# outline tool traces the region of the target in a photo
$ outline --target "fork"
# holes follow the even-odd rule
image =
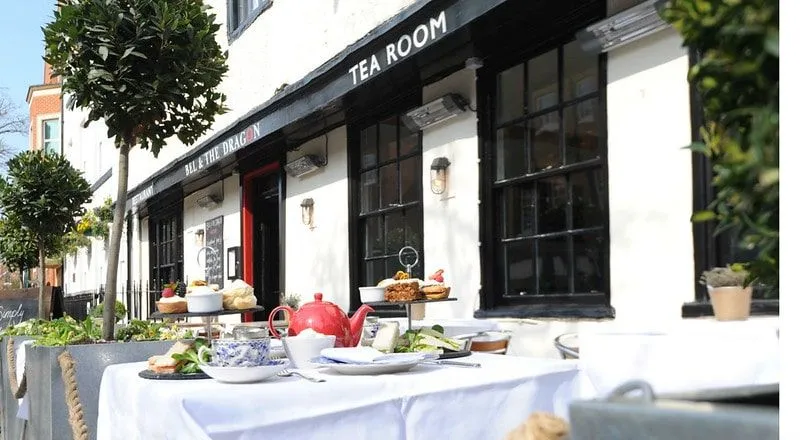
[[[313,382],[317,383],[326,382],[326,380],[322,378],[318,378],[309,376],[303,374],[298,371],[286,369],[278,373],[278,376],[283,377],[297,376],[307,380]]]

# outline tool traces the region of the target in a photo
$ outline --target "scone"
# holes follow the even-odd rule
[[[450,287],[444,285],[439,283],[430,283],[428,284],[424,284],[420,289],[424,295],[426,299],[435,300],[440,299],[444,299],[448,297],[450,292]]]
[[[156,303],[157,308],[159,312],[167,314],[188,313],[188,303],[186,299],[176,295],[169,297],[163,297],[159,299]]]

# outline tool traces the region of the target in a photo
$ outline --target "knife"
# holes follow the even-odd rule
[[[433,360],[424,362],[425,363],[440,365],[444,365],[464,367],[475,368],[480,368],[482,364],[478,363],[474,363],[464,362],[445,360]]]

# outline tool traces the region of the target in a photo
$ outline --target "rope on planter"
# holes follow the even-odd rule
[[[23,372],[22,380],[18,383],[17,378],[15,348],[14,339],[9,338],[6,348],[7,350],[7,368],[9,375],[9,384],[11,393],[16,399],[20,399],[25,396],[27,389],[27,375]]]
[[[505,440],[567,440],[569,435],[569,426],[565,420],[552,414],[537,412],[529,416],[524,423],[520,425],[508,434]]]
[[[69,420],[73,435],[73,440],[89,440],[88,428],[85,422],[82,406],[80,400],[75,372],[75,362],[69,351],[66,350],[58,356],[58,362],[61,368],[66,402],[68,408]]]

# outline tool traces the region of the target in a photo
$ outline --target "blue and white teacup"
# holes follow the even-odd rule
[[[262,339],[220,339],[212,340],[210,348],[205,346],[201,347],[198,354],[202,357],[204,352],[208,351],[211,355],[211,360],[210,365],[224,367],[252,367],[270,365],[270,359],[269,355],[270,349],[270,338],[264,338]]]

